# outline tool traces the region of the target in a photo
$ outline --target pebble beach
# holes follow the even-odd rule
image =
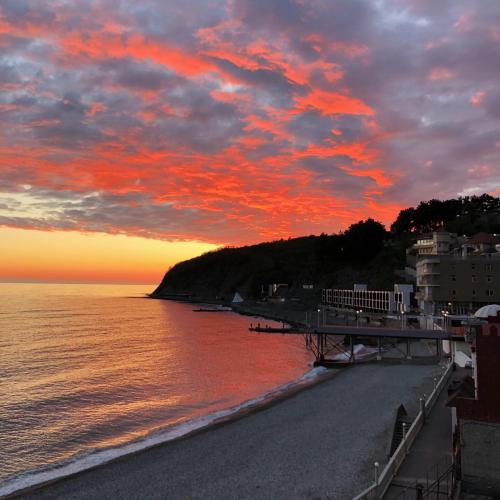
[[[433,378],[442,372],[439,365],[387,364],[367,363],[337,371],[332,378],[260,409],[176,441],[169,442],[26,493],[22,498],[65,499],[93,499],[112,498],[135,499],[243,499],[349,499],[363,490],[373,480],[373,462],[378,461],[382,466],[387,458],[387,448],[397,407],[403,402],[410,414],[416,414],[419,396],[432,392]]]

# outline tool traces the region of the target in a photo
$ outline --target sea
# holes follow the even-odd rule
[[[229,312],[206,313],[193,311],[193,304],[147,298],[155,285],[25,284],[0,283],[0,496],[101,464],[123,455],[174,439],[280,395],[319,376],[321,369],[312,369],[312,358],[300,335],[258,334],[247,331],[250,325],[259,320]],[[261,323],[275,324],[261,319]]]

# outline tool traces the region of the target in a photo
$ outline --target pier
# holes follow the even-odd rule
[[[304,336],[306,346],[315,356],[315,366],[339,367],[369,359],[384,360],[406,360],[427,358],[438,359],[442,356],[442,341],[463,342],[465,337],[444,330],[426,329],[404,329],[380,327],[334,325],[336,326],[320,326],[313,328],[262,328],[251,327],[251,331],[267,333],[295,334]],[[357,342],[362,343],[371,351],[368,355],[364,352],[357,357],[355,346]],[[422,356],[421,351],[420,341],[426,341],[427,351],[426,356]],[[428,350],[432,348],[432,352]]]
[[[404,359],[408,360],[421,357],[415,348],[416,344],[423,340],[430,341],[427,343],[433,345],[434,352],[428,354],[436,358],[440,358],[442,354],[442,341],[463,341],[465,338],[440,330],[408,329],[401,329],[377,327],[322,326],[308,332],[304,333],[306,345],[315,355],[315,366],[324,366],[333,367],[357,362],[355,348],[357,340],[374,348],[371,359],[375,357],[377,360],[390,359]],[[400,357],[387,357],[388,347],[394,353],[398,353]],[[363,359],[367,358],[365,353]]]

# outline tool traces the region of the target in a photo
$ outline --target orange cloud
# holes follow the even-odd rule
[[[383,187],[387,187],[391,186],[394,182],[394,180],[390,178],[385,171],[379,168],[365,169],[357,169],[344,166],[341,166],[341,168],[347,172],[351,175],[359,177],[367,177],[371,178],[376,182],[378,186]],[[376,194],[382,194],[379,190]]]
[[[334,115],[338,114],[357,115],[374,115],[374,110],[366,104],[360,99],[335,92],[329,92],[317,89],[314,89],[305,96],[295,96],[296,108],[296,112],[303,112],[309,109],[314,109],[324,115]]]
[[[189,76],[195,76],[217,69],[212,63],[204,58],[193,54],[167,43],[158,41],[140,34],[132,34],[127,36],[111,33],[73,32],[59,39],[59,47],[63,52],[66,62],[77,60],[83,58],[103,59],[113,57],[130,57],[140,60],[148,60],[169,68],[182,75]]]
[[[338,156],[346,156],[358,163],[368,163],[372,162],[377,158],[378,154],[376,150],[368,148],[364,143],[351,143],[337,144],[333,141],[329,141],[325,144],[321,145],[311,144],[304,151],[297,152],[296,156],[301,157],[315,156],[317,157],[324,158]],[[357,175],[355,172],[353,175]]]

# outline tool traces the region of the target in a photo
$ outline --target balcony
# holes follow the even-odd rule
[[[440,285],[439,281],[435,280],[430,280],[423,278],[417,278],[417,286],[420,287],[439,287]]]
[[[418,273],[422,275],[439,275],[440,273],[439,267],[434,265],[427,265],[419,266]]]
[[[414,246],[416,248],[420,248],[429,246],[433,246],[434,242],[433,239],[418,239]]]

